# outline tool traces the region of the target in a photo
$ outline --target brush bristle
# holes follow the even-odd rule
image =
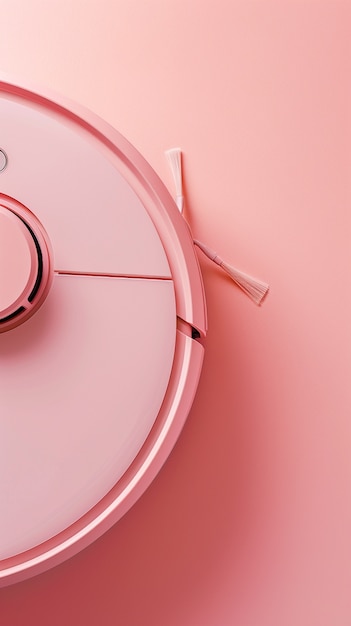
[[[175,185],[176,196],[183,196],[182,173],[182,158],[181,160],[182,154],[180,148],[173,148],[166,151],[165,153],[168,160],[169,164],[173,177]]]
[[[257,304],[260,305],[268,292],[269,288],[268,284],[254,278],[236,269],[224,262],[223,261],[220,265],[223,269],[248,296]]]

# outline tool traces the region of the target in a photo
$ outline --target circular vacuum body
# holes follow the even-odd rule
[[[203,345],[197,340],[206,334],[206,311],[201,277],[190,232],[165,187],[147,162],[121,135],[93,114],[55,97],[0,80],[0,401],[1,405],[0,462],[0,584],[6,585],[38,573],[73,555],[107,530],[128,510],[149,485],[171,451],[185,421],[195,395],[203,359]]]

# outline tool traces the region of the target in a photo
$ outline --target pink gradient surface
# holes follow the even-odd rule
[[[171,189],[172,181],[162,151],[177,144],[183,148],[187,204],[184,212],[196,237],[214,247],[225,260],[270,282],[271,291],[262,308],[257,308],[205,259],[201,259],[208,305],[209,329],[203,373],[193,409],[171,457],[148,491],[116,526],[86,550],[52,571],[0,591],[1,621],[8,626],[84,625],[223,626],[330,626],[351,624],[351,415],[350,164],[350,112],[351,6],[347,0],[222,0],[219,4],[204,0],[103,0],[51,0],[3,0],[1,4],[1,69],[49,87],[91,108],[113,125],[137,147]]]

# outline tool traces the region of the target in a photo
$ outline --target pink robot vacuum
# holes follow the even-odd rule
[[[66,559],[93,541],[123,516],[150,484],[171,451],[186,419],[198,385],[204,350],[201,339],[206,333],[206,309],[201,277],[191,234],[173,199],[151,167],[123,137],[97,116],[61,99],[8,81],[0,81],[0,394],[1,409],[0,464],[0,584],[7,585],[43,571]]]

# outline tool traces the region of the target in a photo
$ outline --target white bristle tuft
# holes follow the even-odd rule
[[[254,278],[236,269],[224,262],[223,261],[220,265],[223,269],[234,281],[256,304],[260,305],[268,292],[269,288],[268,284]]]
[[[175,200],[181,214],[183,210],[184,200],[183,189],[182,166],[182,153],[180,148],[173,148],[165,151],[173,177],[175,185],[176,196]]]
[[[269,289],[269,285],[268,284],[254,278],[245,273],[240,271],[223,261],[219,255],[215,252],[197,240],[194,240],[194,242],[208,258],[222,268],[243,291],[257,304],[261,304]]]

